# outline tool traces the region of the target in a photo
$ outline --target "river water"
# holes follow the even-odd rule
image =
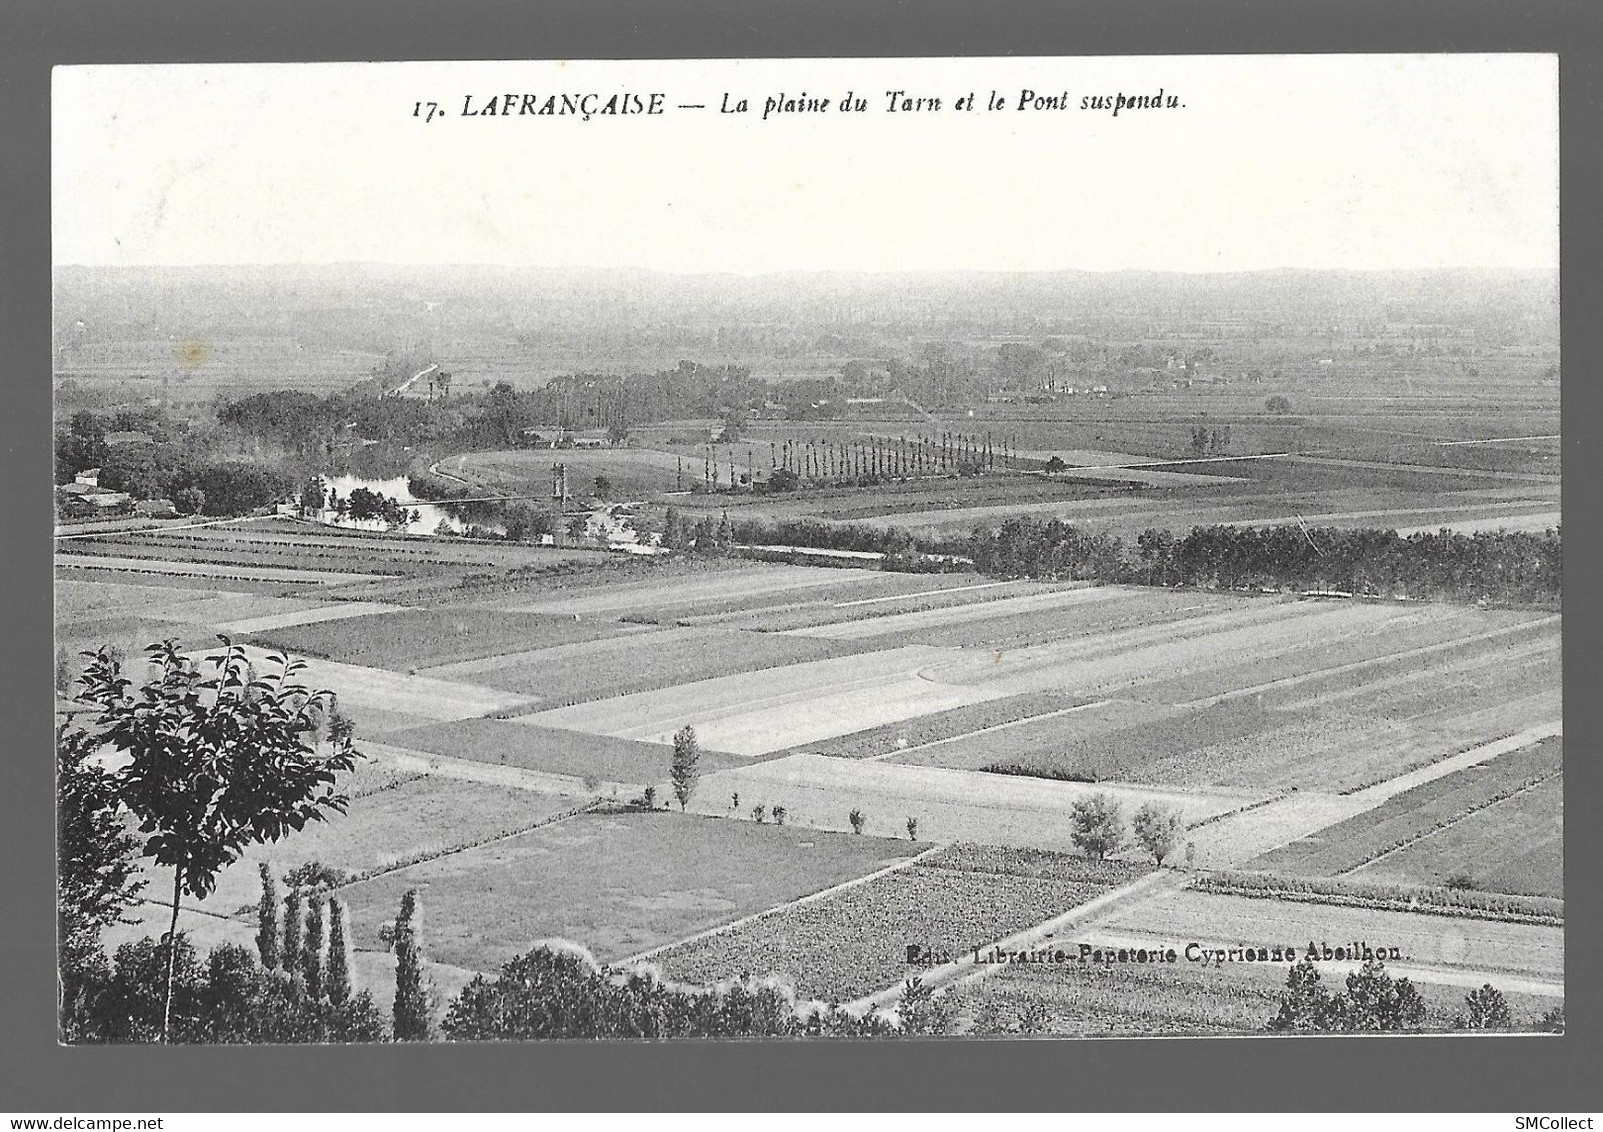
[[[406,476],[378,479],[350,475],[324,476],[325,482],[334,495],[347,499],[356,488],[365,488],[406,505],[408,509],[419,513],[419,519],[400,528],[392,528],[379,519],[360,520],[336,517],[332,511],[325,511],[323,521],[331,525],[370,531],[397,531],[408,534],[432,535],[438,532],[443,521],[451,532],[461,533],[469,525],[439,504],[417,500],[412,494]],[[479,529],[503,533],[505,529],[494,524],[475,524]]]

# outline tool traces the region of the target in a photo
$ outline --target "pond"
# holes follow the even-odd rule
[[[406,477],[372,478],[350,475],[324,475],[324,480],[333,496],[347,499],[355,489],[363,488],[399,502],[418,515],[417,520],[402,527],[393,527],[380,519],[359,520],[338,516],[331,510],[325,510],[320,520],[328,524],[352,529],[382,532],[389,531],[418,535],[432,535],[440,532],[442,522],[453,534],[465,531],[469,525],[450,510],[447,505],[417,500],[412,494]],[[479,530],[505,534],[504,527],[491,523],[472,524]]]

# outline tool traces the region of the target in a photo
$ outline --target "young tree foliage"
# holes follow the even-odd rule
[[[343,813],[349,800],[335,790],[338,773],[350,770],[358,756],[346,731],[322,745],[316,740],[333,708],[333,693],[309,690],[298,681],[305,664],[272,653],[264,673],[252,677],[245,649],[222,637],[224,648],[209,659],[209,676],[170,639],[146,649],[157,675],[136,690],[104,649],[92,656],[83,680],[86,700],[98,706],[99,740],[119,751],[126,761],[114,775],[118,799],[138,818],[144,854],[173,872],[171,934],[176,933],[181,897],[204,898],[213,890],[218,872],[238,858],[247,846],[280,839],[333,812]],[[175,948],[167,956],[172,971]],[[165,1008],[170,1015],[170,985]]]

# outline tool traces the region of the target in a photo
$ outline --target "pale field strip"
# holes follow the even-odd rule
[[[949,594],[1016,586],[1020,584],[1012,581],[994,581],[988,582],[929,590],[911,595],[891,595],[833,603],[833,608],[842,609],[890,602],[934,595]]]
[[[925,628],[938,627],[1111,599],[1124,596],[1122,592],[1108,587],[1083,587],[883,616],[783,631],[789,635],[838,640],[857,640]]]
[[[733,931],[757,920],[825,899],[907,868],[945,847],[939,844],[933,844],[914,855],[874,871],[776,905],[653,948],[614,962],[612,966],[626,966],[648,961],[658,954]]]
[[[880,571],[848,568],[823,570],[816,567],[772,565],[761,568],[722,570],[705,577],[680,579],[669,582],[632,583],[587,590],[569,597],[505,606],[509,612],[572,614],[604,613],[725,599],[734,595],[744,596],[846,582],[884,578]]]
[[[307,609],[322,608],[335,603],[324,602],[315,592],[296,597],[283,597],[261,594],[199,591],[210,596],[195,602],[184,601],[160,605],[149,610],[144,616],[194,625],[218,626],[222,623],[279,614],[293,614]]]
[[[1491,981],[1501,992],[1563,998],[1565,994],[1564,981],[1511,975],[1503,971],[1387,960],[1386,973],[1395,978],[1409,978],[1413,983],[1475,989]],[[1182,953],[1189,942],[1197,942],[1213,949],[1239,947],[1246,943],[1273,948],[1277,944],[1235,940],[1194,940],[1151,932],[1123,932],[1094,931],[1075,934],[1074,947],[1083,942],[1095,948],[1108,949],[1174,948]],[[1361,970],[1363,961],[1320,960],[1317,965],[1322,979],[1334,982]],[[1292,964],[1258,963],[1260,969],[1287,971]],[[1350,946],[1353,941],[1326,938],[1332,948]],[[1298,956],[1304,955],[1308,940],[1298,943]],[[1290,939],[1281,941],[1279,947],[1294,942]]]
[[[180,575],[209,578],[332,584],[351,582],[385,580],[395,575],[370,573],[340,572],[296,568],[238,565],[223,565],[185,561],[70,554],[57,552],[56,565],[78,569],[92,569],[156,575]]]
[[[523,704],[527,698],[484,687],[318,659],[302,658],[305,665],[297,680],[308,688],[330,689],[346,704],[444,721],[481,716]],[[244,653],[264,675],[277,669],[267,659],[273,651],[255,646],[243,646]],[[186,654],[202,663],[223,653],[219,648]]]
[[[402,770],[416,771],[435,776],[529,790],[537,793],[586,798],[594,796],[580,777],[530,770],[521,767],[454,758],[366,740],[359,745],[363,754]],[[596,788],[601,795],[609,795],[616,791],[621,797],[639,793],[645,784],[601,781]]]
[[[778,668],[721,677],[518,716],[516,722],[671,744],[673,733],[688,723],[694,725],[704,747],[737,754],[755,755],[865,727],[989,698],[987,691],[944,687],[920,680],[917,673],[933,659],[956,651],[923,646],[909,646],[892,650],[799,663]],[[871,722],[829,715],[849,705]]]
[[[1556,926],[1442,915],[1424,911],[1397,911],[1180,890],[1157,896],[1124,909],[1105,920],[1104,928],[1226,947],[1294,945],[1304,949],[1309,941],[1328,941],[1333,948],[1354,941],[1401,949],[1406,961],[1428,966],[1466,969],[1477,972],[1562,977],[1564,970],[1564,928]]]
[[[215,624],[215,628],[229,633],[252,633],[374,614],[405,611],[411,607],[375,602],[349,602],[314,607],[309,609],[272,614]]]
[[[655,625],[620,624],[614,635],[590,640],[573,642],[420,668],[420,674],[443,679],[451,679],[501,671],[536,663],[559,669],[570,663],[592,662],[599,657],[617,657],[620,664],[627,664],[628,652],[639,645],[636,638],[647,637],[655,645],[693,635],[695,630],[683,628],[661,628]]]
[[[706,775],[689,808],[708,815],[727,814],[730,796],[738,791],[744,804],[785,805],[794,824],[829,830],[849,830],[848,813],[858,807],[870,817],[870,832],[898,836],[908,816],[918,819],[920,840],[940,842],[968,841],[1021,848],[1046,848],[1073,852],[1071,812],[1076,801],[1097,792],[1113,795],[1130,810],[1149,801],[1178,810],[1188,824],[1235,810],[1251,800],[1250,793],[1193,792],[1127,783],[1079,783],[912,765],[837,759],[804,753]]]
[[[1014,692],[1061,690],[1093,698],[1115,695],[1142,681],[1160,679],[1218,666],[1221,657],[1244,656],[1266,659],[1319,647],[1336,638],[1401,618],[1397,607],[1347,602],[1267,604],[1263,610],[1233,610],[1128,633],[1103,634],[1091,638],[986,655],[971,655],[925,672],[926,678],[957,683],[980,682]]]
[[[74,619],[114,612],[145,613],[153,608],[174,607],[219,598],[239,598],[247,595],[240,591],[196,589],[182,589],[157,584],[145,585],[136,583],[55,579],[53,593],[58,622],[64,613]]]
[[[882,617],[909,611],[871,608],[894,603],[935,608],[987,602],[1010,596],[1050,592],[1065,588],[1086,586],[1090,583],[1055,584],[1023,580],[1010,580],[972,585],[894,591],[880,596],[841,602],[822,601],[803,593],[799,600],[741,609],[679,617],[680,624],[722,626],[766,632],[783,631],[787,615],[798,613],[810,618],[821,618],[819,624],[840,624],[851,619]],[[883,577],[905,579],[919,576],[881,572]],[[961,596],[954,600],[948,595],[967,595],[976,590],[986,591],[972,597]]]

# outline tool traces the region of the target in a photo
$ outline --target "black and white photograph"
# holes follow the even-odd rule
[[[519,1042],[548,1040],[1137,1039],[1432,1034],[1549,1040],[1565,1031],[1558,57],[1502,53],[59,65],[50,94],[58,1032],[63,1046]]]

